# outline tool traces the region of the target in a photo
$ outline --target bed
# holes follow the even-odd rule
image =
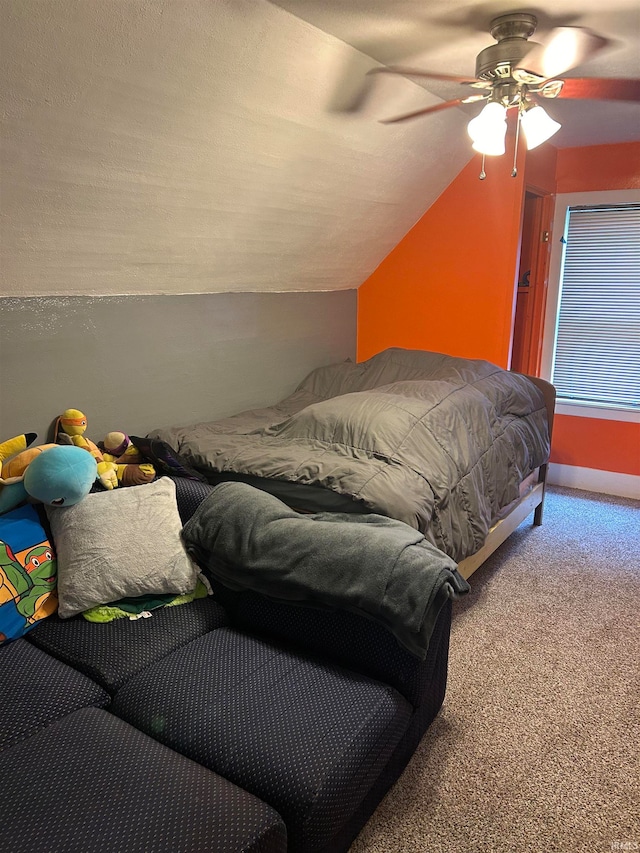
[[[457,562],[459,571],[466,579],[532,511],[535,525],[541,523],[555,396],[553,386],[543,380],[507,371],[486,361],[454,357],[442,353],[390,348],[359,364],[348,361],[313,370],[291,395],[271,406],[204,423],[154,430],[148,437],[164,440],[211,483],[239,480],[273,494],[297,511],[375,513],[398,519],[421,531],[425,538]]]

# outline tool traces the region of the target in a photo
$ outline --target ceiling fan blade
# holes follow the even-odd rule
[[[382,119],[381,122],[386,124],[400,122],[440,111],[463,104],[470,103],[486,99],[489,95],[475,95],[464,98],[460,98],[444,102],[412,112],[388,119]]]
[[[576,99],[609,100],[640,102],[640,79],[590,78],[565,78],[564,83],[557,97],[561,99]],[[538,94],[544,96],[544,87]]]
[[[574,27],[559,27],[552,30],[550,34],[545,40],[528,51],[513,70],[513,76],[518,82],[533,83],[556,77],[581,64],[609,44],[609,40],[586,28]]]
[[[367,74],[384,73],[396,74],[409,77],[416,77],[427,78],[466,84],[473,84],[479,82],[474,78],[472,78],[433,72],[396,66],[381,66],[370,69]]]

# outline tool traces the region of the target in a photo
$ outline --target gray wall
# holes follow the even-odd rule
[[[154,428],[220,418],[244,409],[269,404],[289,394],[313,367],[356,357],[356,290],[308,293],[240,293],[164,296],[0,298],[0,441],[30,430],[39,434],[38,444],[47,441],[50,424],[66,407],[80,408],[88,418],[87,436],[97,443],[111,429],[142,436]]]

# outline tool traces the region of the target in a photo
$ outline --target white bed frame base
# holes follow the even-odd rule
[[[497,549],[526,518],[532,512],[542,507],[545,483],[541,480],[531,490],[517,501],[509,514],[497,522],[490,530],[484,544],[480,550],[461,561],[458,565],[458,571],[466,580],[481,565],[485,562],[490,555]],[[538,517],[537,512],[533,524],[539,524]]]

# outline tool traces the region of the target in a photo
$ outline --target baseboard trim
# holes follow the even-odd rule
[[[555,463],[550,463],[546,483],[600,493],[640,499],[640,476]]]

